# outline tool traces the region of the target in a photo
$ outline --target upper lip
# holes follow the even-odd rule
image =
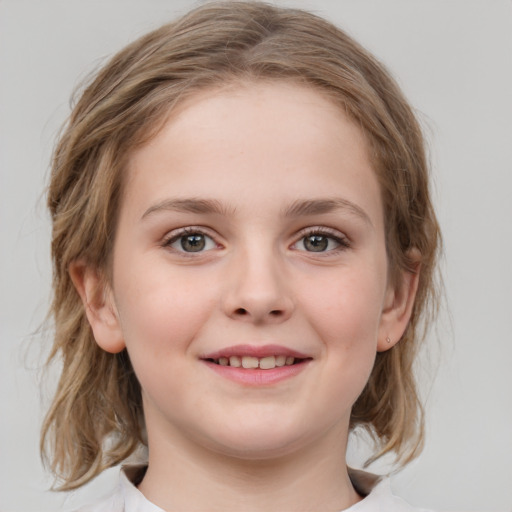
[[[217,351],[208,353],[200,356],[200,359],[218,359],[222,357],[241,356],[247,356],[260,358],[272,356],[280,356],[293,357],[299,359],[304,359],[312,357],[293,349],[279,345],[270,344],[264,345],[259,345],[241,344],[224,348]]]

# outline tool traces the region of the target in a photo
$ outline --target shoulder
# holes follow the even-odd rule
[[[352,482],[356,490],[365,497],[362,501],[345,510],[345,512],[434,512],[423,509],[413,507],[392,493],[389,479],[381,477],[364,472],[350,469],[349,474]],[[124,467],[120,475],[119,484],[113,493],[94,503],[76,510],[73,512],[163,512],[161,508],[149,502],[138,490],[136,486],[141,479],[146,468],[141,466]]]
[[[125,512],[124,503],[122,497],[117,490],[109,496],[103,498],[96,502],[86,506],[74,510],[73,512]]]
[[[353,485],[360,494],[365,495],[364,499],[344,512],[434,512],[429,510],[414,507],[392,493],[389,479],[380,477],[363,472],[350,470],[350,475]]]
[[[133,466],[129,467],[124,467],[120,473],[119,482],[115,490],[107,496],[89,505],[80,508],[72,512],[163,512],[162,509],[149,502],[136,487],[143,477],[146,467],[144,466]]]
[[[110,494],[101,498],[93,503],[79,508],[72,511],[73,512],[124,512],[125,508],[124,497],[119,484],[114,491]]]

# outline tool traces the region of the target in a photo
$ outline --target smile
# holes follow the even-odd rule
[[[234,355],[229,357],[220,357],[217,359],[206,359],[209,361],[222,366],[228,366],[247,369],[256,369],[269,370],[278,367],[289,366],[300,363],[303,359],[282,355],[261,357],[261,358],[250,356],[240,356]]]
[[[205,354],[200,358],[206,365],[218,375],[246,386],[261,386],[272,385],[282,380],[294,377],[305,370],[314,359],[310,356],[283,346],[275,345],[238,345],[225,348],[213,353]]]

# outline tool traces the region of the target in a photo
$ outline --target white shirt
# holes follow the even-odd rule
[[[429,512],[426,510],[412,507],[400,498],[393,495],[390,486],[389,478],[383,478],[360,471],[349,470],[349,475],[354,486],[359,493],[366,496],[363,500],[343,511],[344,512]],[[137,488],[133,481],[137,483],[141,480],[139,476],[142,469],[139,465],[131,467],[126,467],[121,471],[118,486],[111,495],[91,505],[79,509],[74,512],[165,512],[164,510],[149,501]]]

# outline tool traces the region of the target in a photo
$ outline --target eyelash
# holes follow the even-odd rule
[[[206,251],[190,251],[180,250],[172,248],[172,244],[189,235],[200,235],[213,241],[217,247],[219,246],[212,236],[207,233],[204,228],[189,226],[170,233],[166,236],[162,242],[162,247],[166,248],[173,249],[183,255],[189,256],[193,256],[197,253],[201,253]]]
[[[299,233],[298,239],[290,246],[293,248],[300,243],[305,241],[308,237],[317,236],[324,237],[335,242],[338,246],[330,250],[310,251],[298,249],[293,249],[304,252],[321,255],[337,253],[345,250],[351,247],[349,240],[337,231],[323,227],[311,227],[305,229]],[[162,242],[162,247],[172,249],[181,254],[192,257],[197,253],[207,252],[212,249],[193,251],[188,251],[172,248],[172,245],[188,235],[200,235],[211,240],[219,247],[214,238],[207,233],[204,228],[189,226],[170,233]]]
[[[309,227],[299,233],[299,239],[291,246],[295,246],[300,243],[304,243],[306,238],[316,235],[333,241],[339,245],[333,249],[325,251],[303,251],[311,254],[324,255],[336,254],[337,253],[349,249],[351,246],[349,239],[336,230],[324,227]]]

